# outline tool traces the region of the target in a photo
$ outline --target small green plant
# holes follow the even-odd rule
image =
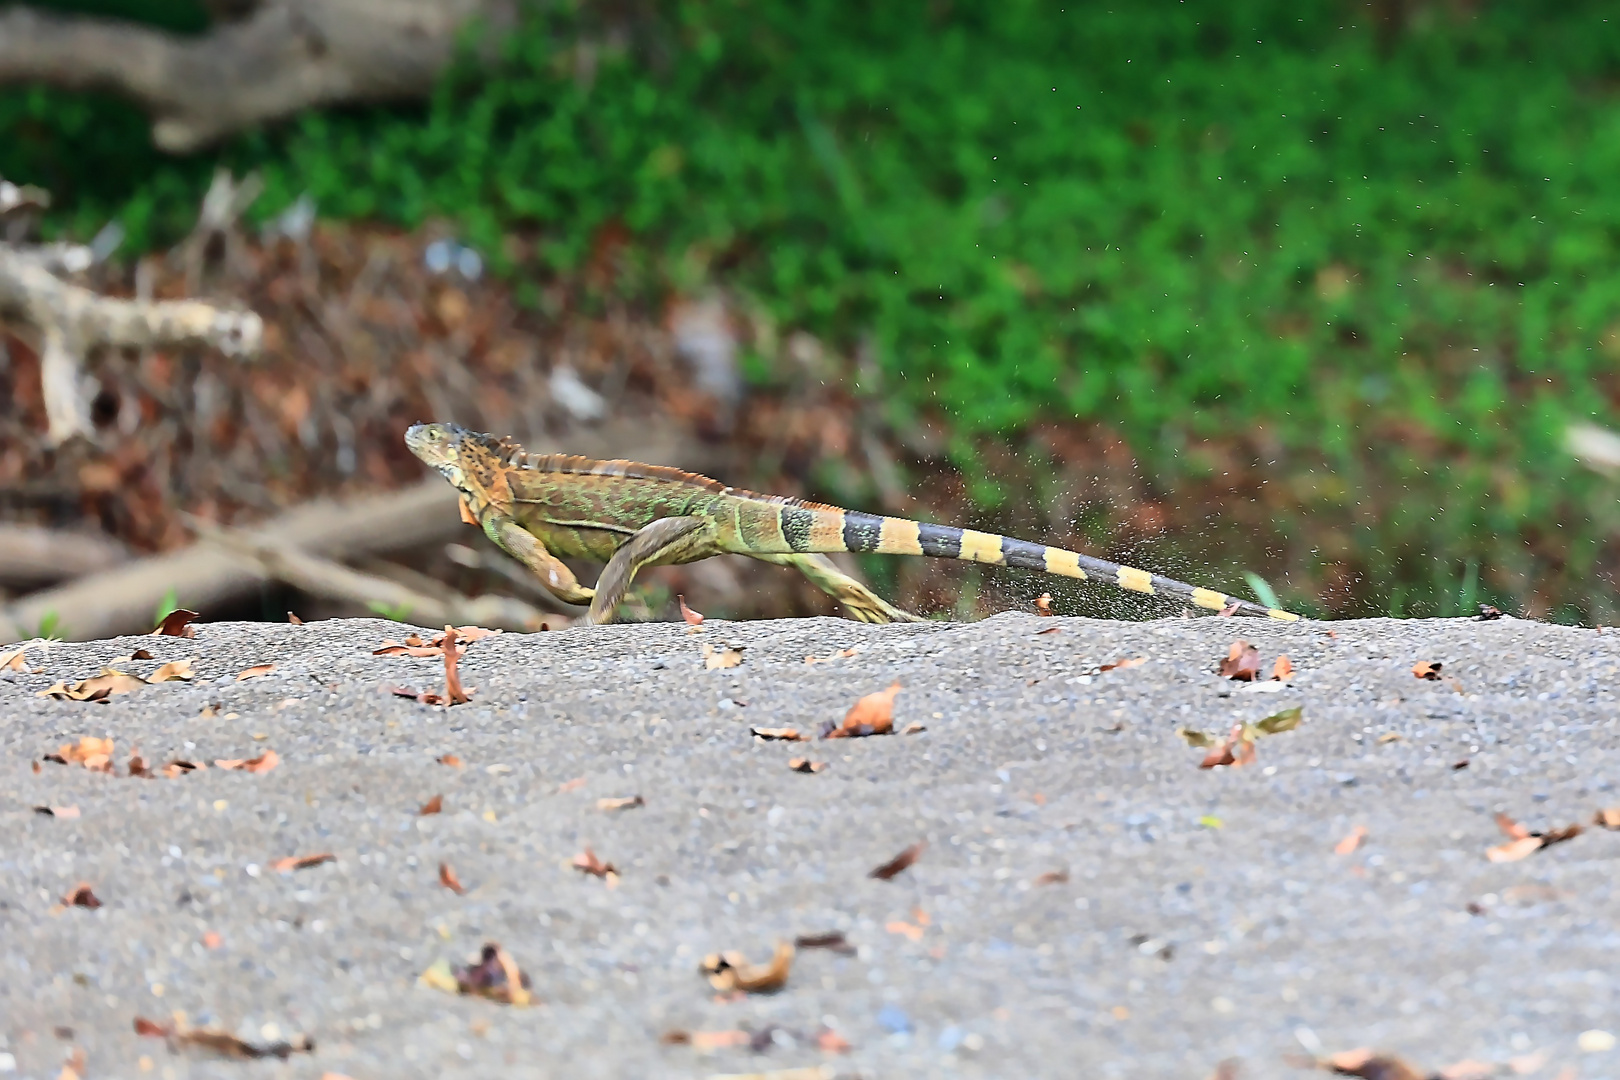
[[[1249,585],[1257,601],[1269,608],[1279,609],[1284,607],[1271,585],[1258,574],[1251,571],[1244,571],[1243,577]]]
[[[179,608],[177,590],[173,586],[166,591],[155,610],[153,620],[153,626],[160,625],[168,615]]]
[[[34,635],[37,639],[52,640],[64,640],[65,629],[57,612],[53,610],[44,613]]]
[[[413,606],[406,601],[391,605],[375,600],[367,602],[368,609],[388,620],[404,623],[409,621]]]

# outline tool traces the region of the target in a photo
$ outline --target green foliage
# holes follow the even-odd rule
[[[1614,419],[1620,342],[1620,23],[1604,3],[1494,3],[1467,22],[1413,27],[1382,53],[1370,31],[1347,24],[1343,0],[1238,0],[1222,5],[807,0],[686,0],[644,33],[646,49],[573,48],[582,18],[556,7],[505,42],[498,63],[467,63],[419,110],[319,112],[221,149],[220,159],[265,172],[268,213],[309,190],[325,215],[414,222],[448,216],[504,270],[527,277],[580,267],[610,222],[631,230],[641,256],[618,287],[638,289],[724,278],[788,325],[808,328],[847,350],[863,338],[876,350],[892,425],[932,411],[953,422],[958,460],[973,473],[975,438],[1010,435],[1041,418],[1090,418],[1114,425],[1167,488],[1220,472],[1201,444],[1252,432],[1295,513],[1334,521],[1349,565],[1390,612],[1437,613],[1477,599],[1526,599],[1556,572],[1567,618],[1594,611],[1570,584],[1594,573],[1614,491],[1575,469],[1560,441],[1570,417]],[[0,175],[52,185],[69,208],[58,224],[81,234],[118,212],[137,243],[169,238],[186,224],[212,161],[158,159],[127,109],[33,89],[0,100],[0,126],[20,134],[0,147]],[[533,260],[511,265],[500,239],[513,231],[536,238]]]
[[[402,601],[396,604],[391,605],[379,600],[372,600],[367,602],[367,608],[381,617],[388,620],[401,623],[408,623],[413,608],[410,603]]]
[[[44,613],[34,635],[35,638],[45,640],[63,640],[65,628],[58,613],[53,610]]]
[[[154,627],[160,626],[168,615],[179,608],[177,591],[174,587],[170,587],[158,603],[154,612],[153,623]]]

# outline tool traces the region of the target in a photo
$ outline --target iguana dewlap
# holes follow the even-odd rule
[[[849,511],[826,505],[735,489],[708,478],[667,467],[562,455],[532,455],[512,441],[442,423],[411,426],[404,439],[414,454],[440,471],[460,493],[462,518],[481,527],[494,543],[529,567],[546,587],[565,603],[588,604],[591,623],[608,623],[637,571],[643,566],[686,563],[730,552],[798,569],[856,618],[867,622],[918,621],[918,617],[891,606],[825,558],[828,553],[851,552],[929,556],[1034,570],[1069,578],[1106,580],[1125,590],[1175,598],[1206,609],[1294,621],[1298,616],[1140,570],[1062,549],[981,532]],[[581,585],[560,558],[580,558],[607,564],[594,589]]]

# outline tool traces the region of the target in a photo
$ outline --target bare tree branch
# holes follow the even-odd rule
[[[134,100],[152,116],[154,143],[171,152],[187,152],[244,127],[285,116],[313,104],[424,98],[453,54],[458,30],[473,16],[482,15],[503,23],[510,21],[514,0],[267,0],[255,5],[241,5],[243,18],[218,24],[206,36],[183,36],[113,19],[59,16],[23,6],[0,12],[0,82],[41,81],[72,89],[108,89]]]
[[[0,243],[0,319],[16,321],[36,329],[40,337],[41,374],[50,441],[58,444],[76,435],[93,435],[87,404],[80,386],[85,357],[96,346],[147,347],[170,344],[202,343],[233,355],[246,355],[258,350],[263,331],[262,320],[252,312],[231,312],[201,301],[136,301],[107,298],[59,279],[52,270],[68,270],[77,265],[76,249],[53,246],[37,250]]]

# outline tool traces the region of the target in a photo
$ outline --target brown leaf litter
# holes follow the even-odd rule
[[[413,652],[412,655],[443,655],[445,674],[445,690],[443,694],[416,691],[397,687],[390,688],[390,692],[397,696],[412,698],[422,704],[452,706],[469,702],[474,691],[462,685],[458,672],[458,663],[470,643],[499,632],[476,627],[459,628],[447,625],[442,633],[436,636],[430,646],[399,646],[409,653],[412,649],[427,648],[427,652]],[[406,642],[421,640],[413,635]],[[384,649],[394,648],[390,642]]]
[[[256,774],[264,774],[276,768],[280,760],[279,755],[272,748],[257,757],[249,759],[216,759],[213,764],[220,769],[246,772]]]
[[[707,975],[712,986],[724,994],[739,991],[746,993],[773,993],[783,988],[790,973],[796,950],[792,944],[779,942],[770,962],[758,965],[751,964],[741,952],[731,951],[706,955],[701,968]]]
[[[779,728],[751,727],[750,732],[754,737],[763,741],[809,741],[809,737],[803,734],[797,728],[785,727]]]
[[[1240,681],[1254,681],[1258,679],[1261,666],[1259,650],[1244,639],[1238,639],[1231,644],[1227,658],[1219,662],[1218,673],[1223,678]]]
[[[794,943],[797,948],[802,950],[823,949],[845,955],[855,955],[858,951],[854,945],[849,942],[842,931],[830,931],[821,933],[797,936]]]
[[[137,1035],[165,1038],[173,1051],[191,1048],[206,1050],[232,1059],[259,1059],[272,1057],[284,1060],[294,1053],[311,1053],[314,1049],[314,1041],[306,1035],[295,1036],[292,1040],[255,1043],[244,1040],[216,1028],[190,1028],[179,1019],[167,1024],[136,1016],[133,1029]]]
[[[1208,752],[1198,768],[1206,769],[1222,766],[1240,767],[1254,762],[1256,758],[1255,743],[1262,736],[1280,733],[1296,728],[1303,719],[1302,706],[1295,706],[1270,715],[1258,721],[1234,724],[1227,736],[1219,739],[1194,729],[1182,728],[1176,732],[1195,748],[1208,748]]]
[[[428,816],[441,813],[443,808],[443,798],[442,794],[437,794],[420,807],[417,813],[418,816]]]
[[[439,867],[439,883],[458,895],[464,895],[466,891],[454,870],[447,862],[440,862]]]
[[[195,638],[197,630],[189,624],[200,617],[199,612],[178,608],[165,615],[151,632],[151,636],[170,636],[184,638]]]
[[[64,907],[81,907],[89,909],[96,909],[102,907],[102,902],[97,898],[88,882],[80,882],[61,898],[60,904]]]
[[[826,762],[817,762],[803,757],[789,760],[788,766],[791,771],[810,774],[820,773],[828,767]]]
[[[269,868],[275,872],[284,874],[321,865],[327,863],[336,861],[337,857],[334,853],[325,852],[315,854],[287,857],[275,860],[269,864]]]
[[[1035,599],[1034,603],[1038,615],[1050,617],[1055,614],[1051,609],[1052,598],[1050,593],[1044,593]]]
[[[1353,853],[1358,849],[1368,834],[1367,827],[1360,825],[1356,825],[1334,847],[1335,854],[1345,856]]]
[[[78,819],[81,815],[80,808],[76,805],[53,806],[49,805],[40,805],[32,807],[35,813],[44,816],[67,820]]]
[[[688,606],[683,595],[677,594],[678,603],[683,620],[690,626],[696,627],[701,625],[705,618],[701,613],[695,611]]]
[[[235,680],[239,682],[267,676],[276,670],[276,663],[263,663],[246,668],[238,672]]]
[[[893,858],[871,871],[868,876],[880,880],[890,880],[914,864],[920,857],[928,846],[926,841],[920,841],[903,850]]]
[[[465,965],[452,966],[442,959],[423,972],[419,979],[424,985],[450,993],[483,997],[501,1003],[520,1007],[534,1004],[529,976],[521,971],[508,952],[494,941],[483,944],[479,960]]]
[[[109,667],[103,668],[100,675],[69,684],[65,681],[59,681],[47,689],[36,693],[38,697],[52,697],[62,700],[101,702],[117,695],[135,691],[149,685],[177,681],[188,681],[193,678],[192,661],[188,659],[166,663],[145,678]]]
[[[637,794],[632,796],[611,798],[599,798],[596,803],[596,808],[601,811],[616,811],[645,806],[645,801],[641,795]]]
[[[1441,681],[1443,662],[1433,661],[1419,661],[1412,666],[1412,674],[1417,678],[1430,681]]]
[[[616,886],[619,876],[613,864],[602,862],[590,847],[585,847],[582,852],[574,857],[571,864],[574,868],[589,875],[603,878],[610,888]]]
[[[862,737],[874,735],[891,734],[893,730],[893,710],[896,697],[903,686],[897,681],[884,690],[863,696],[848,711],[842,723],[826,733],[824,737],[829,739]]]
[[[701,650],[705,670],[714,670],[735,668],[741,664],[743,657],[742,647],[726,646],[718,648],[706,643]]]
[[[1543,832],[1532,832],[1503,813],[1496,813],[1495,819],[1498,826],[1509,839],[1507,843],[1487,849],[1486,856],[1489,861],[1497,863],[1518,861],[1546,847],[1572,839],[1584,832],[1584,827],[1576,824]]]

